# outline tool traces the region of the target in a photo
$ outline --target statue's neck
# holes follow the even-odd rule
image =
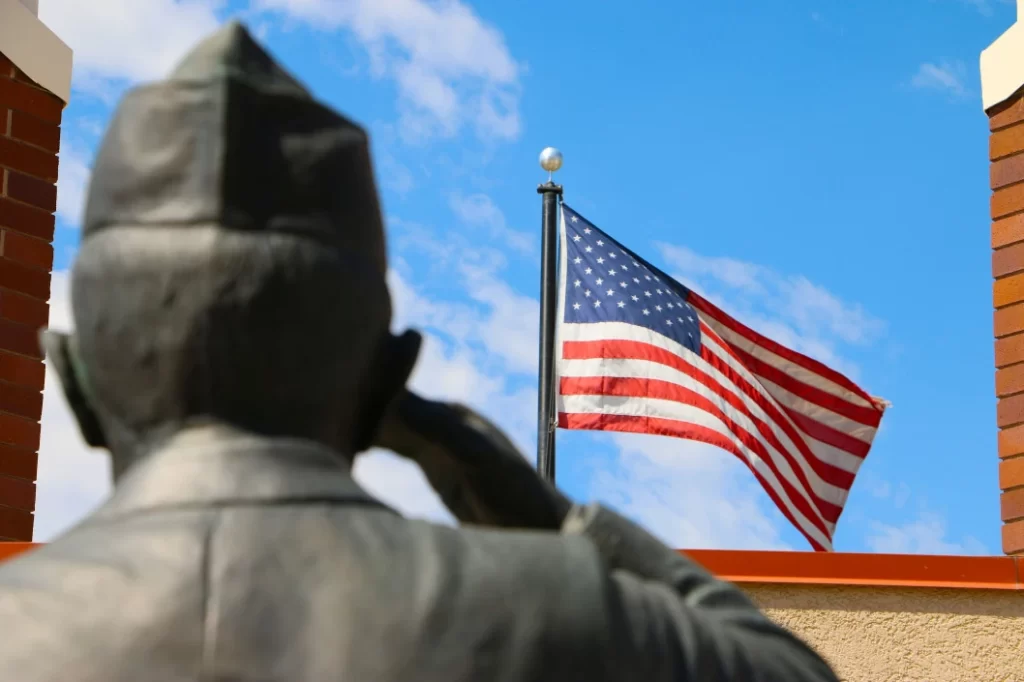
[[[114,428],[114,437],[109,438],[112,464],[112,475],[115,483],[134,465],[156,452],[173,448],[185,451],[201,444],[208,446],[211,442],[222,441],[226,443],[243,439],[268,440],[280,438],[311,440],[335,449],[329,444],[305,437],[284,435],[278,436],[262,434],[225,422],[207,418],[196,418],[183,423],[158,427],[141,434],[131,434]],[[350,453],[339,453],[339,464],[350,467],[352,458]]]

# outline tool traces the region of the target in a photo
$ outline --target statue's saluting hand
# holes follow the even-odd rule
[[[375,444],[415,461],[453,515],[462,523],[512,528],[556,530],[561,527],[572,506],[571,502],[552,485],[539,476],[508,437],[493,423],[464,405],[427,400],[409,391],[403,391],[392,404],[381,425]]]

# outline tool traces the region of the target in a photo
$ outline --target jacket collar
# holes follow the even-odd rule
[[[113,495],[96,513],[97,517],[116,516],[154,508],[295,502],[323,502],[387,507],[360,487],[350,475],[340,455],[327,447],[308,440],[266,438],[220,426],[203,426],[180,432],[131,467],[117,483]]]

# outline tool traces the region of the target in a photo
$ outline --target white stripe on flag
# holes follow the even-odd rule
[[[831,550],[831,541],[796,508],[770,466],[746,447],[728,427],[716,417],[696,407],[672,401],[644,398],[596,395],[571,395],[563,397],[564,411],[571,414],[608,414],[641,417],[651,417],[698,425],[713,430],[734,444],[744,455],[749,466],[760,474],[782,502],[803,531],[814,538],[821,545]]]

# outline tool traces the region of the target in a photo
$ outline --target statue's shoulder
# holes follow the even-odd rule
[[[593,544],[585,537],[578,535],[565,535],[551,531],[513,530],[464,526],[460,527],[415,520],[406,520],[401,531],[416,541],[410,544],[419,552],[432,553],[443,558],[452,570],[475,573],[495,582],[512,584],[525,590],[534,587],[541,593],[552,583],[575,582],[578,587],[591,581],[596,586],[601,580],[601,561]]]

